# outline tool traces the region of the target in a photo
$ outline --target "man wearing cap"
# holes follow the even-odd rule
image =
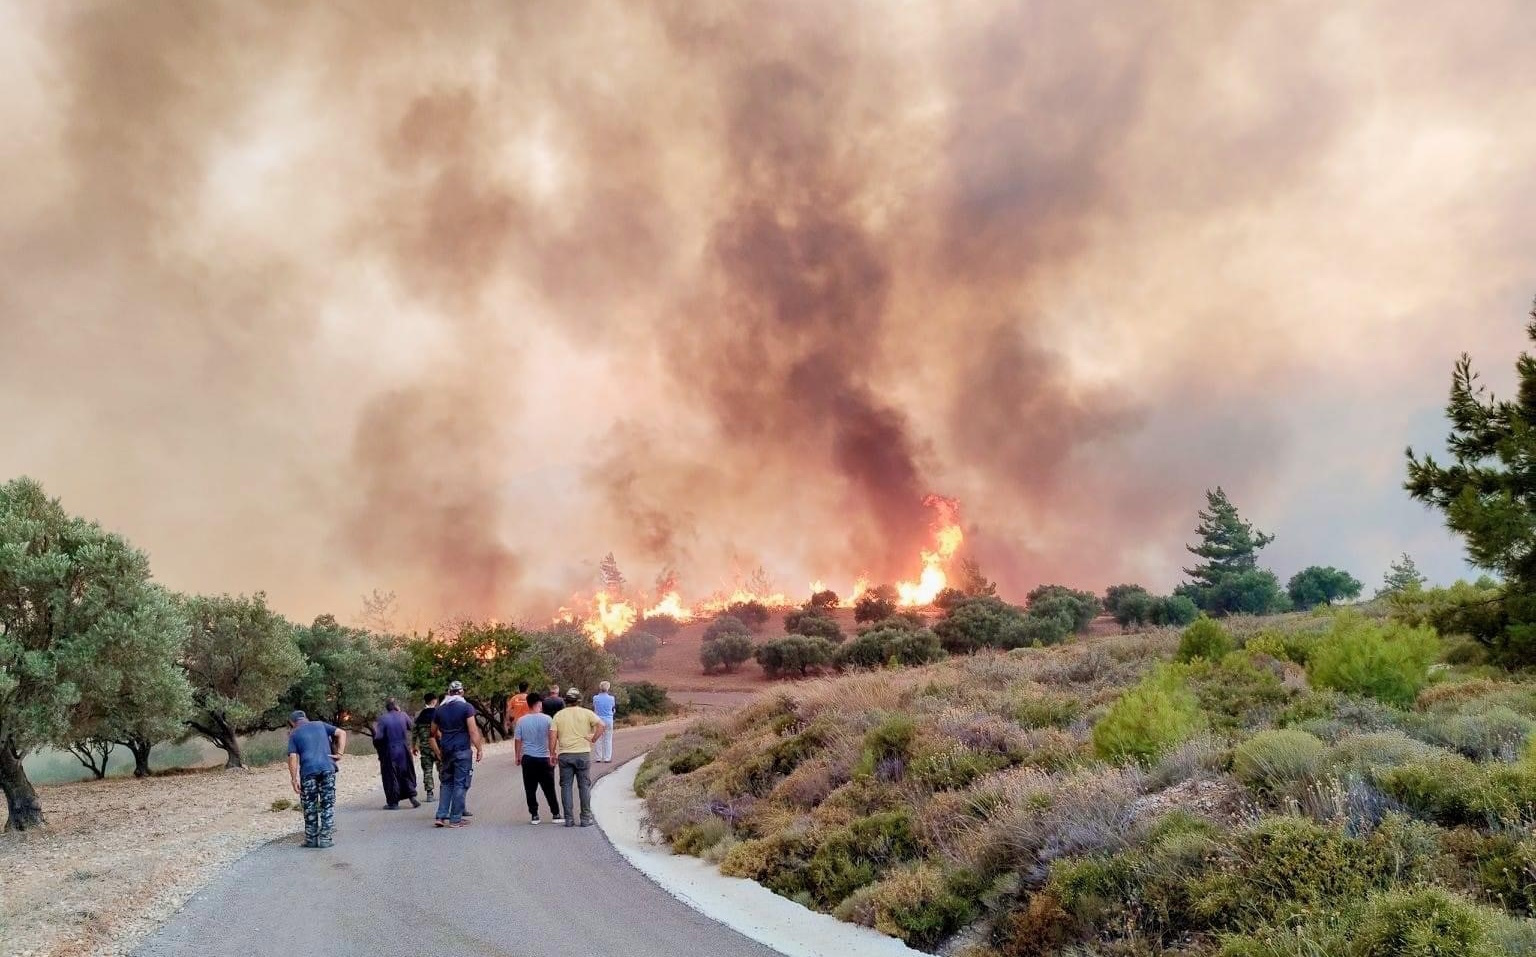
[[[572,783],[574,778],[580,798],[580,825],[584,827],[594,824],[590,801],[590,774],[592,745],[608,727],[594,712],[580,705],[581,693],[573,686],[565,691],[564,706],[554,718],[549,734],[550,751],[557,756],[560,770],[561,788],[561,804],[565,812],[565,827],[576,826],[575,806],[573,802]]]
[[[471,783],[473,763],[483,758],[483,740],[475,718],[476,710],[465,700],[463,683],[456,680],[450,683],[447,695],[437,707],[433,717],[433,745],[442,767],[441,793],[434,823],[438,827],[467,827],[465,807],[466,795]]]
[[[303,846],[309,848],[325,848],[333,845],[333,819],[337,762],[344,752],[347,736],[345,731],[324,722],[310,722],[303,710],[294,710],[290,716],[290,734],[288,746],[288,763],[293,791],[299,795],[303,813],[306,839]]]

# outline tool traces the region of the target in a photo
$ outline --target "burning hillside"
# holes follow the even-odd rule
[[[681,622],[722,612],[734,604],[755,602],[770,608],[789,608],[803,600],[776,588],[771,577],[761,567],[749,576],[692,602],[685,602],[677,575],[669,569],[661,571],[648,595],[629,587],[611,552],[600,564],[601,587],[591,595],[577,595],[555,614],[555,622],[578,623],[597,645],[626,632],[647,617],[667,616]],[[957,500],[930,493],[921,502],[931,512],[930,547],[920,550],[916,578],[895,583],[898,604],[904,607],[929,606],[948,584],[951,564],[964,541]],[[846,591],[838,591],[840,605],[850,608],[871,585],[867,575],[860,574]],[[829,590],[823,578],[810,583],[807,595]]]

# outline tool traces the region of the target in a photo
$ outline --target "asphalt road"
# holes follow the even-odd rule
[[[383,957],[426,954],[607,957],[775,957],[775,952],[693,912],[634,870],[612,848],[599,829],[528,825],[519,769],[514,766],[510,745],[498,745],[477,768],[469,799],[474,825],[458,830],[433,828],[431,809],[382,811],[382,791],[338,809],[336,845],[328,850],[301,849],[301,835],[275,842],[248,855],[196,896],[136,952],[140,957],[253,957],[269,955],[325,955],[329,957]],[[668,727],[625,729],[616,734],[615,764],[595,766],[604,773],[662,738]],[[377,773],[377,762],[352,757],[343,773]]]

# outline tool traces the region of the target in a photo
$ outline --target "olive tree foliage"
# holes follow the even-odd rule
[[[1059,617],[1068,621],[1070,630],[1079,633],[1086,632],[1094,618],[1101,612],[1102,606],[1097,596],[1090,592],[1077,590],[1061,585],[1046,584],[1038,586],[1026,595],[1026,605],[1031,615],[1038,617]]]
[[[147,698],[148,690],[172,663],[182,628],[174,606],[151,580],[147,556],[96,524],[70,515],[33,480],[22,478],[0,485],[0,786],[7,800],[6,830],[27,830],[45,824],[42,807],[21,763],[25,754],[42,745],[109,739],[121,728],[134,725],[135,711],[162,704]]]
[[[784,616],[784,629],[787,634],[824,638],[836,645],[845,638],[836,620],[821,606],[808,606],[786,612]]]
[[[1451,461],[1444,465],[1428,454],[1420,456],[1408,448],[1406,489],[1411,497],[1443,513],[1447,528],[1464,539],[1469,562],[1502,578],[1503,591],[1493,603],[1499,614],[1484,617],[1484,627],[1472,635],[1504,663],[1512,665],[1536,664],[1536,356],[1523,352],[1515,362],[1517,385],[1514,399],[1498,399],[1486,389],[1472,368],[1470,356],[1463,354],[1454,366],[1446,413],[1451,426],[1446,446]],[[1536,310],[1533,306],[1526,329],[1529,338],[1536,343]]]
[[[1353,599],[1359,596],[1363,587],[1362,583],[1346,572],[1333,567],[1311,566],[1296,573],[1290,580],[1287,587],[1288,594],[1295,608],[1305,610],[1321,605],[1331,605],[1339,599]]]
[[[660,647],[660,641],[656,635],[637,629],[631,629],[623,634],[609,639],[605,644],[604,648],[624,665],[635,667],[645,667],[653,661]]]
[[[754,643],[748,633],[731,631],[722,634],[714,639],[703,642],[700,649],[700,662],[705,674],[709,674],[719,668],[731,673],[741,664],[753,656],[755,649]]]
[[[859,623],[868,623],[881,621],[890,617],[897,611],[898,592],[893,585],[879,585],[865,591],[855,602],[855,621]]]
[[[410,638],[403,643],[405,666],[404,682],[413,696],[427,691],[443,694],[452,680],[464,682],[466,699],[474,706],[489,737],[503,737],[511,732],[503,723],[508,701],[522,681],[538,689],[553,675],[575,685],[578,680],[561,676],[542,667],[535,648],[540,646],[556,667],[568,667],[573,673],[580,672],[584,661],[590,663],[593,646],[579,627],[565,626],[530,635],[509,624],[464,622],[450,623],[444,630]]]
[[[270,713],[291,685],[306,674],[306,661],[297,644],[295,626],[268,608],[264,593],[249,595],[188,596],[179,601],[188,623],[189,635],[182,663],[192,687],[194,710],[187,727],[226,752],[226,767],[245,767],[240,735],[281,726],[280,718]]]
[[[283,694],[269,723],[279,728],[293,709],[302,709],[311,717],[343,727],[371,731],[373,721],[383,709],[386,697],[403,695],[407,690],[404,680],[404,652],[394,639],[360,628],[341,625],[333,615],[321,615],[308,626],[294,629],[297,646],[306,661],[305,670]]]

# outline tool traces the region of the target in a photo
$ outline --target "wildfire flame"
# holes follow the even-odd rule
[[[676,577],[669,570],[658,580],[658,598],[641,612],[636,603],[603,590],[585,599],[576,597],[574,607],[586,610],[574,612],[567,606],[560,609],[553,620],[557,623],[580,623],[584,632],[598,645],[631,629],[641,618],[665,615],[682,622],[717,614],[737,603],[756,602],[771,608],[797,607],[799,602],[772,588],[761,570],[746,584],[737,583],[728,591],[722,590],[690,606],[685,603],[676,587]],[[915,581],[897,581],[898,604],[903,607],[923,607],[931,604],[948,583],[947,566],[964,542],[956,500],[933,494],[926,496],[922,503],[936,513],[932,524],[933,548],[920,550],[921,571]],[[861,574],[849,592],[840,597],[839,606],[850,607],[870,588],[870,580]],[[809,585],[811,594],[828,589],[820,578]]]

